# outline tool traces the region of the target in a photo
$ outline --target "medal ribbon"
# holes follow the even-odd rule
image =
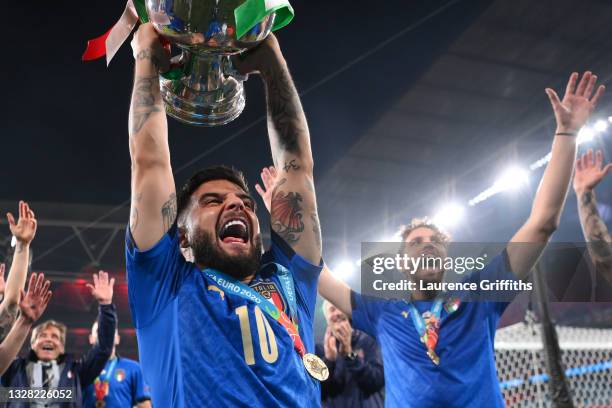
[[[419,335],[421,342],[425,344],[428,352],[434,352],[436,346],[439,338],[440,320],[442,307],[444,302],[440,299],[436,299],[430,311],[431,316],[426,323],[423,317],[419,312],[412,302],[409,302],[410,314],[415,327]],[[447,311],[449,315],[456,311],[458,307],[454,307]]]
[[[302,358],[307,351],[300,336],[297,327],[286,314],[275,305],[253,289],[234,278],[214,269],[205,269],[203,272],[218,285],[227,292],[240,297],[257,305],[272,318],[284,327],[293,341],[294,348]],[[281,265],[275,264],[281,284],[290,304],[290,313],[295,317],[295,298],[292,278],[289,271]]]
[[[117,358],[114,358],[105,376],[101,382],[99,376],[94,383],[95,393],[96,400],[100,401],[103,400],[108,393],[109,385],[110,381],[109,381],[115,368],[117,362]]]

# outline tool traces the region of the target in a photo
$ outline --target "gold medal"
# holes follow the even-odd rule
[[[320,381],[325,381],[329,375],[329,371],[323,360],[316,355],[311,353],[307,353],[302,356],[303,363],[308,373],[314,378]]]
[[[439,365],[440,361],[439,357],[437,355],[434,350],[428,350],[427,353],[428,356],[432,361],[435,365]]]

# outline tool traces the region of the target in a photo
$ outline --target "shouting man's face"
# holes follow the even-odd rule
[[[262,247],[259,224],[255,211],[255,203],[252,197],[235,184],[227,180],[213,180],[204,183],[195,190],[191,196],[191,202],[187,209],[182,223],[183,235],[181,245],[190,248],[195,263],[200,267],[207,267],[217,269],[238,279],[243,279],[255,273],[259,268],[262,251]]]

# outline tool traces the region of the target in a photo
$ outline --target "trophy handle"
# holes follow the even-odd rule
[[[242,82],[246,82],[249,78],[249,74],[244,75],[239,72],[236,70],[232,61],[231,57],[225,60],[225,64],[223,68],[223,70],[225,74],[233,77],[238,81]]]

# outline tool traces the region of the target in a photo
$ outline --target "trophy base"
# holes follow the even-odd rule
[[[170,80],[160,77],[160,93],[165,104],[166,114],[184,123],[197,126],[210,127],[224,125],[236,119],[242,112],[245,106],[245,94],[242,82],[228,76],[223,81],[218,89],[200,91],[190,87],[180,79]]]

